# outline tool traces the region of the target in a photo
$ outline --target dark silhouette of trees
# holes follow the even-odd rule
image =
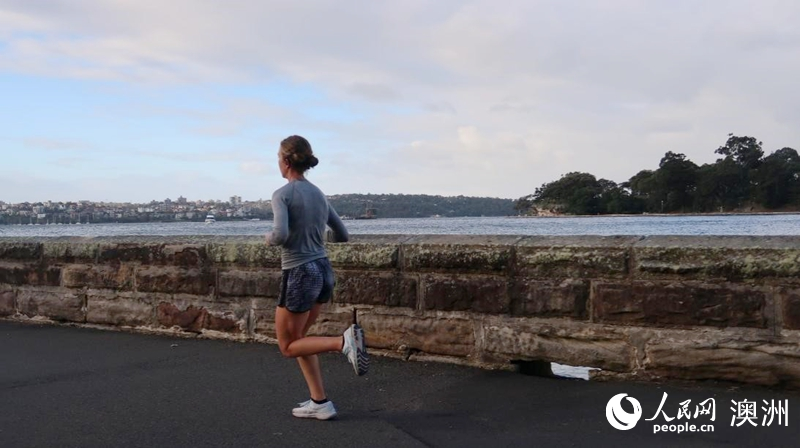
[[[766,157],[753,174],[753,197],[762,207],[773,209],[782,207],[788,204],[797,204],[800,200],[800,183],[797,179],[800,175],[800,157],[795,149],[785,147]]]
[[[597,179],[592,174],[573,172],[565,174],[558,180],[544,184],[533,193],[515,201],[515,209],[520,213],[536,214],[540,209],[569,214],[609,214],[742,211],[748,211],[757,208],[769,210],[784,209],[800,210],[800,157],[794,149],[785,147],[765,157],[761,142],[752,137],[729,134],[726,143],[714,151],[722,157],[712,164],[696,165],[683,154],[670,151],[665,154],[656,170],[642,170],[621,185],[605,179]]]
[[[479,197],[391,194],[346,194],[330,196],[328,200],[340,215],[354,217],[364,215],[368,203],[374,209],[374,213],[377,218],[396,218],[440,216],[445,217],[478,216],[509,216],[515,213],[515,204],[513,200],[496,198]]]

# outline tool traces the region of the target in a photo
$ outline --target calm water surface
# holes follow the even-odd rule
[[[590,217],[527,218],[509,217],[429,218],[406,218],[344,221],[351,234],[458,234],[481,235],[800,235],[800,214],[781,214],[777,215],[666,216]],[[28,225],[0,225],[0,237],[92,236],[177,235],[263,235],[272,229],[271,221],[221,221],[213,224],[186,222],[171,223]]]

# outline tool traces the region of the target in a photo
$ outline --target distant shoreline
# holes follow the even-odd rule
[[[771,216],[800,215],[800,211],[785,211],[783,212],[738,212],[694,213],[655,213],[633,214],[609,214],[587,215],[570,215],[566,214],[542,216],[512,215],[464,216],[388,217],[378,217],[369,220],[404,219],[447,219],[470,218],[497,218],[520,219],[539,219],[592,218],[612,218],[633,217],[637,218],[674,217],[695,217],[736,216],[751,216],[766,215]],[[108,221],[103,220],[82,222],[82,225],[91,224],[96,225],[107,224],[204,224],[202,220],[160,220],[138,221]],[[0,228],[7,226],[73,226],[79,223],[22,223],[0,222]],[[223,223],[248,222],[271,223],[272,218],[262,219],[234,219],[220,219],[216,222]],[[350,217],[347,222],[359,220]]]
[[[791,211],[787,212],[725,212],[703,213],[653,213],[631,214],[607,214],[585,215],[573,215],[565,214],[544,216],[530,215],[511,215],[507,218],[521,218],[525,219],[534,218],[587,218],[610,217],[676,217],[699,216],[742,216],[765,215],[800,215],[800,211]]]

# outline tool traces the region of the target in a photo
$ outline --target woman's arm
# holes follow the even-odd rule
[[[288,212],[288,208],[284,198],[276,191],[273,195],[271,203],[274,216],[273,232],[267,235],[266,241],[268,245],[282,246],[288,238],[289,233]]]
[[[343,223],[341,219],[332,206],[328,205],[328,215],[327,224],[333,232],[333,237],[332,242],[347,242],[349,239],[349,234]]]

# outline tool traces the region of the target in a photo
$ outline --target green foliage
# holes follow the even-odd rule
[[[576,214],[632,213],[628,210],[642,210],[641,201],[634,199],[626,188],[606,179],[597,179],[589,173],[572,172],[562,176],[559,180],[545,184],[536,190],[534,194],[518,199],[514,205],[517,210],[535,213],[542,209],[557,213]]]
[[[753,190],[753,197],[759,204],[767,208],[779,208],[791,203],[800,203],[800,165],[800,157],[794,149],[786,147],[779,150],[764,159],[752,177],[754,181]]]
[[[358,217],[366,214],[367,208],[372,208],[376,217],[381,218],[429,217],[438,215],[444,217],[473,216],[506,216],[515,214],[513,201],[509,199],[458,196],[452,197],[425,195],[350,194],[330,196],[328,201],[341,216]]]
[[[729,137],[724,146],[718,148],[715,153],[723,155],[732,160],[741,167],[747,170],[752,170],[758,168],[764,153],[762,149],[762,142],[758,141],[752,137],[739,137],[729,133]]]
[[[594,214],[599,199],[600,187],[595,177],[588,173],[572,172],[562,176],[559,180],[545,184],[536,190],[533,196],[533,202],[541,208],[569,214]]]
[[[691,210],[695,190],[698,167],[692,162],[688,160],[684,154],[678,154],[668,151],[661,160],[655,179],[656,189],[661,201],[661,212],[671,212],[675,211],[686,212]]]
[[[534,195],[531,194],[518,199],[519,200],[514,201],[514,210],[519,214],[528,214],[535,211],[534,199]]]
[[[590,173],[571,172],[564,175],[558,180],[544,184],[533,193],[515,201],[515,209],[520,213],[535,213],[545,210],[568,214],[598,214],[694,212],[711,212],[750,209],[755,206],[771,209],[785,208],[800,209],[800,157],[793,148],[783,148],[765,157],[761,142],[752,137],[729,135],[725,144],[714,151],[723,156],[714,163],[698,166],[681,153],[667,152],[660,162],[657,170],[641,170],[627,181],[618,185],[609,180],[597,179]]]

